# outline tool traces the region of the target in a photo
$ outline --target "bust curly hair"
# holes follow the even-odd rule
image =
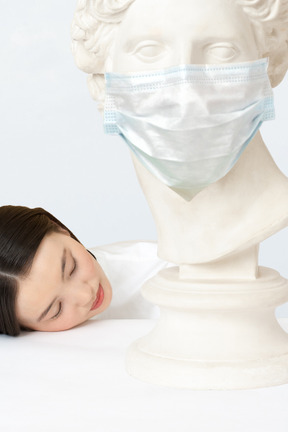
[[[88,86],[93,99],[97,101],[99,110],[103,109],[105,94],[104,74],[108,63],[111,58],[116,31],[130,5],[136,0],[78,0],[77,6],[72,24],[72,49],[76,64],[79,68],[88,74]],[[261,57],[269,57],[269,67],[268,71],[271,83],[273,87],[277,86],[283,78],[288,68],[288,0],[232,0],[242,7],[244,12],[250,19]]]

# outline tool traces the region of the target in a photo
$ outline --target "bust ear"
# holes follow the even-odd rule
[[[280,84],[284,77],[287,71],[288,67],[288,58],[287,53],[288,49],[288,45],[286,45],[286,46],[282,51],[278,50],[277,55],[273,55],[269,57],[269,65],[268,72],[272,88],[273,87],[275,87]]]
[[[288,67],[288,41],[286,37],[284,39],[283,35],[288,32],[286,30],[284,33],[283,29],[279,28],[280,29],[273,29],[273,33],[272,38],[275,40],[279,41],[277,45],[273,43],[273,48],[266,54],[263,55],[263,57],[269,57],[269,63],[268,72],[270,80],[272,87],[276,87],[283,79],[287,71]]]

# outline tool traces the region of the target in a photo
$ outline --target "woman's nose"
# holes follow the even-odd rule
[[[72,286],[68,287],[69,291],[67,291],[67,301],[75,306],[85,307],[87,306],[91,303],[92,305],[94,295],[93,288],[86,282],[75,282]]]

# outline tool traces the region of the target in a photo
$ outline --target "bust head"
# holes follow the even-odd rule
[[[238,63],[269,57],[268,73],[272,86],[278,85],[285,75],[288,65],[288,0],[79,0],[72,27],[73,51],[78,67],[89,74],[88,83],[93,98],[98,101],[101,111],[105,97],[104,72],[133,72],[165,68],[181,64]],[[196,264],[218,260],[237,251],[257,246],[261,241],[287,225],[288,203],[288,183],[273,161],[258,133],[236,164],[224,177],[208,186],[196,194],[192,191],[173,190],[153,175],[134,156],[133,160],[139,181],[149,204],[157,227],[158,239],[158,255],[165,260],[180,264]],[[271,201],[277,196],[277,202],[271,208]],[[282,194],[279,200],[279,190]]]
[[[104,75],[106,71],[128,72],[161,68],[183,63],[202,63],[237,62],[253,60],[264,57],[269,57],[269,76],[273,87],[278,85],[285,75],[288,65],[288,0],[282,0],[203,0],[156,0],[79,0],[72,26],[73,51],[77,66],[89,74],[88,83],[92,97],[98,101],[101,110],[105,96]],[[139,37],[133,51],[129,50],[129,40],[135,40]],[[234,38],[237,47],[230,41]]]

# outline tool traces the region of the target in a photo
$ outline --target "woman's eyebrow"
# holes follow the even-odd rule
[[[66,262],[67,251],[66,248],[64,248],[61,260],[61,277],[63,281],[64,279]],[[39,322],[44,319],[57,299],[57,297],[55,297],[49,305],[42,313],[37,320],[37,322]]]

